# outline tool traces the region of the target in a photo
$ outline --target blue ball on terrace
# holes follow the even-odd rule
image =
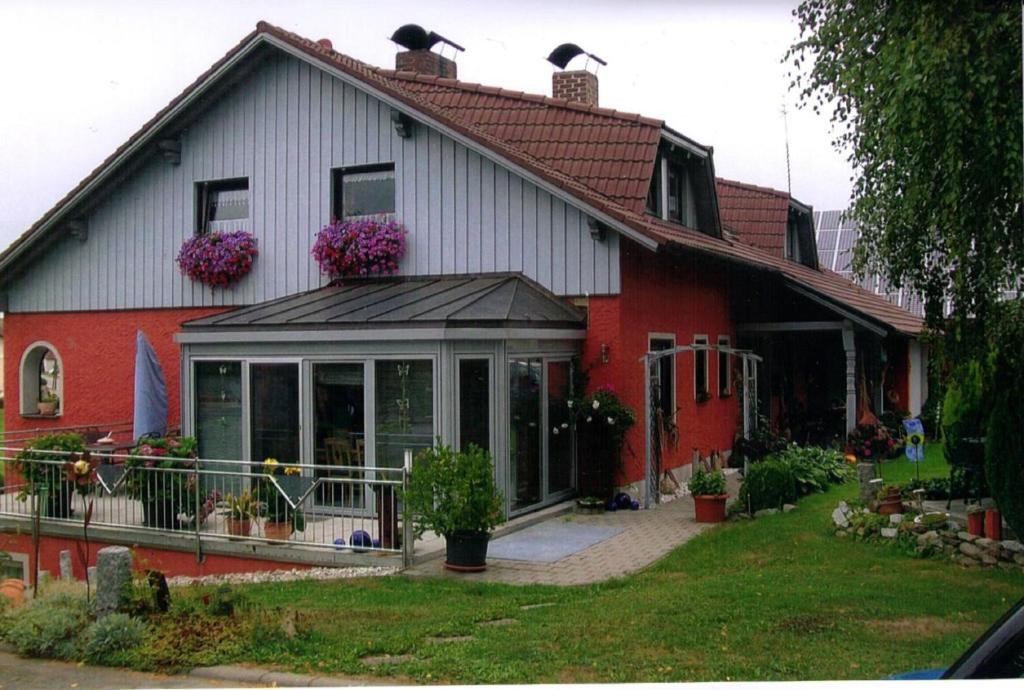
[[[609,501],[606,505],[606,510],[612,512],[618,511],[618,504],[614,499]]]
[[[380,548],[381,546],[381,540],[379,539],[374,539],[373,542],[373,547],[376,548]]]
[[[636,511],[640,509],[640,502],[637,500],[633,500],[630,507],[631,510]]]
[[[620,492],[615,496],[614,500],[618,508],[623,509],[630,509],[632,502],[632,497],[628,494],[624,492]]]
[[[344,538],[339,538],[334,539],[333,544],[334,544],[336,548],[340,550],[342,548],[346,545]]]
[[[368,532],[361,530],[357,530],[350,536],[350,545],[353,547],[373,548],[373,540],[371,536]]]

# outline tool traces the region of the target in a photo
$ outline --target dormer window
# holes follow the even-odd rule
[[[332,170],[333,192],[332,211],[335,218],[343,220],[382,215],[393,215],[395,211],[395,181],[394,164],[379,166],[364,166],[356,168],[345,168]]]
[[[688,227],[698,229],[697,201],[694,191],[690,169],[686,159],[687,153],[675,152],[660,152],[657,157],[647,198],[646,207],[647,212],[665,220],[681,224]]]
[[[801,258],[799,236],[798,225],[796,220],[791,217],[787,223],[786,231],[785,250],[785,257],[795,262],[801,262]]]

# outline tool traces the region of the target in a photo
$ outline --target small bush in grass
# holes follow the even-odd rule
[[[16,615],[8,615],[9,623],[2,632],[5,641],[10,644],[23,656],[63,659],[74,659],[78,657],[79,647],[78,638],[89,622],[87,605],[84,596],[64,591],[59,591],[35,600],[17,610]]]
[[[770,458],[752,465],[747,472],[740,490],[740,502],[752,512],[763,509],[771,508],[780,509],[783,504],[795,502],[797,496],[796,483],[790,462],[776,458]]]
[[[98,620],[90,625],[85,634],[84,654],[86,659],[94,663],[110,660],[112,656],[132,650],[142,642],[147,626],[140,620],[123,613],[113,613]]]

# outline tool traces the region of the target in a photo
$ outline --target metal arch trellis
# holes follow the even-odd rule
[[[756,422],[756,397],[751,395],[756,386],[757,364],[764,359],[750,350],[739,349],[721,345],[700,343],[673,347],[662,350],[646,352],[639,360],[644,366],[646,382],[644,388],[644,417],[645,431],[644,472],[645,482],[644,509],[649,508],[652,502],[656,504],[660,502],[660,478],[654,470],[652,459],[652,386],[655,385],[658,374],[654,365],[661,359],[688,352],[701,351],[715,351],[737,356],[741,359],[742,365],[743,401],[742,399],[744,437],[748,437]]]

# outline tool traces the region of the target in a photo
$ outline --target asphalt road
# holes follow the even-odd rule
[[[56,690],[61,689],[84,690],[111,690],[153,688],[218,688],[241,687],[267,687],[208,680],[186,675],[171,676],[45,660],[24,659],[10,653],[0,652],[0,690]]]

